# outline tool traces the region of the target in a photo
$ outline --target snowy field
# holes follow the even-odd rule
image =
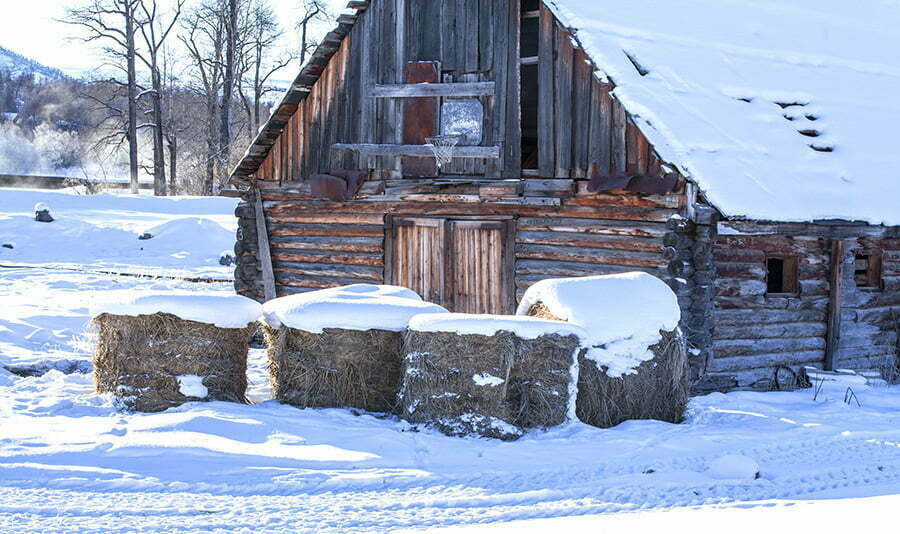
[[[270,401],[263,351],[253,350],[249,373],[251,406],[224,403],[190,404],[158,414],[119,414],[108,398],[93,395],[90,371],[91,334],[88,325],[90,303],[113,290],[196,291],[229,293],[231,284],[188,282],[177,278],[228,279],[231,268],[218,265],[219,254],[232,246],[234,200],[219,199],[158,199],[109,196],[86,197],[57,193],[0,189],[0,242],[14,245],[0,250],[0,364],[45,374],[25,378],[0,369],[0,532],[380,532],[396,530],[615,532],[752,532],[893,530],[900,505],[900,388],[855,388],[859,403],[844,404],[845,388],[826,388],[815,400],[812,392],[714,394],[692,400],[688,420],[680,426],[641,420],[605,430],[574,424],[545,433],[531,433],[514,443],[444,437],[391,418],[342,410],[300,410]],[[46,202],[57,221],[46,225],[30,221],[35,203]],[[167,276],[156,279],[116,275],[111,272]],[[148,231],[154,239],[137,240]]]

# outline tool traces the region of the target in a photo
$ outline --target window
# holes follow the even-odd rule
[[[857,288],[863,288],[878,289],[881,287],[882,269],[882,257],[881,253],[870,252],[856,253],[854,265],[854,278]]]
[[[799,292],[798,277],[798,259],[795,257],[769,257],[767,260],[767,294],[795,294]]]

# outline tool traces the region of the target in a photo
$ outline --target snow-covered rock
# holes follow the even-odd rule
[[[54,221],[54,218],[51,216],[49,207],[42,202],[38,202],[34,207],[34,220],[38,222],[48,223]]]

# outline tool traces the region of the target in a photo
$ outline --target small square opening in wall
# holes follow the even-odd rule
[[[882,269],[882,254],[874,252],[864,252],[855,254],[854,269],[854,278],[857,288],[863,288],[878,289],[881,287]]]
[[[768,257],[766,261],[767,273],[766,271],[767,294],[773,295],[786,294],[796,294],[799,292],[798,277],[798,259],[795,257]]]

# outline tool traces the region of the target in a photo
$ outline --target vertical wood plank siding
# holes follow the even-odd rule
[[[372,163],[389,174],[398,171],[397,157],[376,157],[374,162],[362,161],[352,153],[331,154],[334,143],[401,143],[403,101],[370,98],[375,84],[399,83],[407,61],[440,61],[443,82],[495,81],[495,96],[483,98],[486,115],[482,146],[501,145],[500,160],[455,160],[444,173],[495,178],[517,178],[522,176],[520,35],[521,13],[519,0],[439,0],[437,8],[433,0],[373,0],[328,60],[306,98],[293,105],[280,107],[275,114],[286,122],[253,177],[263,188],[302,182],[310,175],[336,168],[366,168]],[[602,174],[630,173],[663,176],[662,167],[648,163],[659,158],[635,121],[614,96],[613,87],[597,78],[587,56],[547,8],[543,6],[539,22],[538,115],[542,127],[538,149],[540,178],[588,178],[593,170]]]

